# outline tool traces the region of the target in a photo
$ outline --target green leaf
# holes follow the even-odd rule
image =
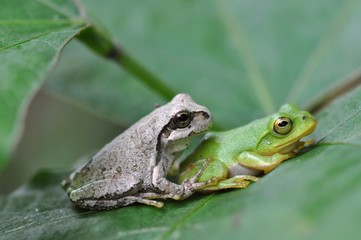
[[[359,202],[361,195],[360,131],[361,123],[361,87],[334,103],[317,115],[321,126],[316,131],[317,139],[324,139],[306,153],[286,162],[256,183],[243,190],[226,191],[204,196],[196,195],[185,201],[167,201],[164,208],[160,209],[142,205],[134,205],[111,211],[95,212],[78,210],[71,204],[59,183],[66,174],[40,173],[28,184],[9,195],[0,198],[0,234],[7,239],[18,239],[25,235],[33,238],[56,239],[78,238],[85,239],[149,239],[186,238],[237,239],[241,237],[247,239],[265,239],[271,236],[275,239],[339,239],[347,234],[347,239],[357,239],[361,233],[358,225],[361,219],[361,208]],[[325,126],[333,131],[325,131]]]
[[[80,19],[78,9],[71,1],[51,1],[1,0],[0,17],[0,70],[1,74],[0,91],[0,170],[2,167],[21,132],[23,121],[23,116],[32,97],[38,90],[46,76],[55,64],[64,45],[78,33],[85,24],[84,20]]]

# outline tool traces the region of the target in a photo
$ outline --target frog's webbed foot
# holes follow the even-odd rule
[[[225,189],[240,188],[247,188],[250,183],[251,182],[255,182],[259,180],[259,178],[255,176],[249,175],[237,175],[227,179],[218,182],[215,185],[207,186],[203,188],[198,190],[198,192],[205,193],[210,193],[216,191]]]
[[[212,160],[211,158],[207,158],[204,162],[199,170],[195,175],[190,178],[183,181],[182,184],[184,191],[180,199],[184,199],[188,197],[201,188],[208,185],[212,185],[216,184],[217,180],[215,177],[202,182],[198,182],[199,179],[202,174]]]

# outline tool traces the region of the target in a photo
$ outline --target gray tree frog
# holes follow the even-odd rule
[[[188,94],[178,94],[167,104],[157,108],[152,112],[141,119],[106,145],[85,165],[71,174],[62,184],[72,202],[82,208],[93,210],[108,210],[136,203],[140,203],[162,208],[164,203],[153,199],[164,199],[168,198],[179,200],[187,198],[199,188],[211,182],[196,183],[205,166],[200,170],[198,174],[179,185],[166,179],[167,172],[174,162],[187,147],[191,137],[204,132],[209,129],[212,123],[212,119],[208,109],[195,103]]]

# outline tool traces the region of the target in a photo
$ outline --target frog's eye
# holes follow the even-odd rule
[[[273,128],[276,133],[283,135],[285,135],[291,132],[293,125],[292,120],[286,117],[279,117],[279,118],[275,120]]]
[[[178,112],[173,118],[173,121],[176,127],[179,128],[184,128],[188,126],[192,120],[191,115],[188,111],[180,111],[182,112]]]

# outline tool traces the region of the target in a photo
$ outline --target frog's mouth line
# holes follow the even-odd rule
[[[196,136],[206,132],[207,130],[206,128],[206,130],[195,132],[196,131],[192,131],[188,134],[187,138],[194,136]]]
[[[312,133],[315,129],[317,125],[317,121],[315,120],[314,124],[313,124],[302,134],[294,141],[290,143],[286,143],[278,146],[279,152],[286,153],[288,153],[295,149],[297,149],[297,147],[301,145],[303,146],[301,139],[306,136]]]

